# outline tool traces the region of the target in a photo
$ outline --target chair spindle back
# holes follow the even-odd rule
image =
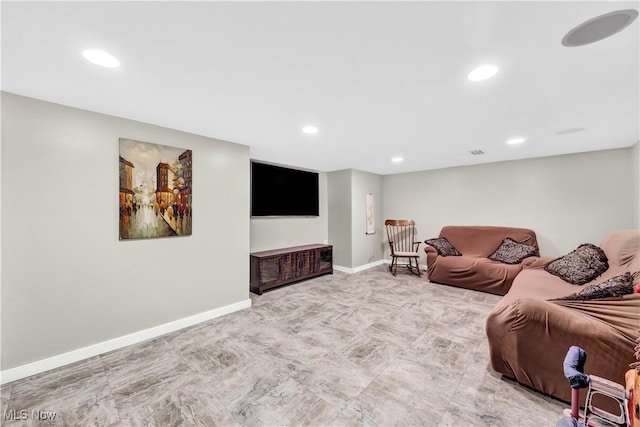
[[[389,243],[390,244],[392,253],[397,252],[414,252],[414,244],[416,235],[415,228],[415,220],[385,220],[385,224],[387,231],[387,235]]]

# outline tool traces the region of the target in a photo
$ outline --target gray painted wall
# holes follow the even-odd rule
[[[640,229],[640,141],[633,146],[631,150],[632,154],[633,170],[634,173],[633,178],[634,185],[633,190],[633,198],[635,207],[634,211],[635,225],[636,228]]]
[[[383,251],[384,220],[382,216],[382,176],[357,170],[348,169],[328,173],[329,193],[328,201],[329,219],[329,241],[334,247],[334,265],[349,268],[358,268],[381,259]],[[366,235],[366,196],[369,192],[374,195],[375,234]]]
[[[351,205],[352,201],[351,170],[343,170],[328,173],[328,229],[329,243],[333,245],[333,258],[334,265],[351,268],[352,264],[352,244],[351,231],[352,227],[351,214],[352,209]]]
[[[634,175],[637,171],[632,154],[632,148],[620,149],[443,169],[385,176],[383,180],[383,212],[385,217],[411,218],[416,220],[420,240],[437,236],[443,225],[492,225],[526,227],[536,231],[542,255],[554,256],[566,253],[585,242],[599,243],[605,235],[613,230],[636,227],[637,185],[634,181]],[[423,255],[421,262],[425,262],[422,244],[420,250]]]
[[[380,260],[383,254],[383,242],[387,240],[382,238],[385,234],[384,221],[382,214],[382,210],[383,192],[382,188],[383,176],[357,170],[353,170],[351,177],[351,186],[352,210],[351,214],[352,226],[351,232],[352,250],[352,262],[351,267],[354,268],[368,264]],[[365,235],[366,227],[366,195],[370,193],[374,195],[374,216],[375,234],[369,235]]]
[[[7,369],[249,299],[249,147],[4,93],[2,100],[2,368]],[[127,241],[118,240],[118,137],[193,149],[193,236]]]
[[[319,173],[319,217],[295,217],[251,218],[250,223],[250,249],[253,252],[315,243],[328,243],[327,185],[327,173]]]

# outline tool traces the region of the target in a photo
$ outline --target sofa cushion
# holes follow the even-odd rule
[[[434,247],[440,256],[460,256],[461,254],[447,239],[443,237],[438,237],[440,238],[428,239],[424,243],[430,246]]]
[[[431,282],[439,283],[469,289],[500,295],[504,295],[509,289],[513,280],[522,270],[522,264],[506,264],[490,260],[487,258],[480,258],[470,257],[463,254],[462,256],[450,256],[446,257],[438,256],[436,261],[431,265],[432,269],[429,278]],[[571,292],[569,292],[557,296],[563,296]]]
[[[568,254],[552,261],[545,266],[545,270],[550,273],[559,277],[567,282],[577,285],[582,285],[594,279],[606,271],[609,267],[607,257],[602,249],[592,244],[588,243],[581,245],[576,249]]]
[[[626,295],[634,292],[634,278],[628,271],[624,274],[613,277],[601,283],[588,285],[580,291],[564,297],[553,299],[550,301],[557,300],[588,300],[615,297]]]
[[[493,254],[488,257],[489,259],[508,264],[520,264],[525,258],[533,256],[540,256],[536,247],[517,242],[512,239],[507,237]]]

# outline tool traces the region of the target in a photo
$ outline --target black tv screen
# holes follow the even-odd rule
[[[251,166],[251,216],[255,217],[274,216],[319,216],[319,186],[318,173],[310,172],[262,163],[252,161]]]

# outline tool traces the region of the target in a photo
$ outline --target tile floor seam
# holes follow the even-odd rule
[[[220,404],[229,414],[239,425],[243,425],[240,421],[236,416],[223,402],[219,400],[215,391],[208,382],[204,381],[201,376],[197,372],[195,376],[199,377],[205,388],[209,390],[216,398]]]
[[[173,348],[174,348],[179,357],[188,365],[190,370],[192,371],[192,375],[197,376],[204,385],[206,389],[213,393],[213,394],[220,403],[220,404],[229,414],[233,419],[237,421],[239,425],[244,425],[241,419],[238,419],[236,412],[229,408],[225,403],[221,401],[217,394],[215,389],[211,386],[209,381],[206,381],[204,376],[198,371],[193,363],[184,357],[184,355],[182,351],[177,345],[172,342],[167,343]],[[242,409],[246,408],[248,406],[253,402],[261,396],[258,396],[253,399],[246,405]],[[216,343],[222,340],[214,340]]]
[[[109,388],[109,393],[115,404],[115,409],[118,421],[118,422],[122,423],[122,419],[118,405],[116,401],[115,403],[115,398],[113,395],[113,390],[111,384],[111,378],[109,374],[109,369],[107,369],[105,365],[103,360],[102,355],[98,355],[98,360],[99,360],[103,370],[106,379],[106,383]]]
[[[202,383],[204,387],[212,393],[220,404],[237,423],[242,426],[241,420],[238,419],[235,413],[231,410],[217,397],[216,390],[212,388],[208,381],[205,381],[204,377],[196,370],[194,365],[189,360],[185,358],[180,348],[174,343],[165,338],[166,343],[170,346],[181,359],[188,365],[192,375],[199,379]]]

